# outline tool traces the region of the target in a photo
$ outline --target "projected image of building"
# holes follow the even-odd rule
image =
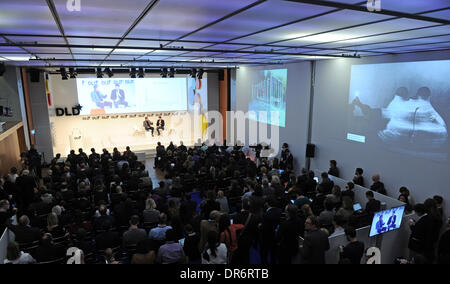
[[[264,80],[254,84],[252,87],[252,99],[255,100],[260,101],[276,108],[280,108],[285,100],[285,90],[283,82],[270,73]]]

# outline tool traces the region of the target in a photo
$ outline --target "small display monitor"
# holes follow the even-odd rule
[[[404,210],[405,210],[405,206],[402,206],[394,208],[375,213],[373,218],[371,227],[369,235],[371,237],[391,231],[395,230],[400,228],[402,222]]]

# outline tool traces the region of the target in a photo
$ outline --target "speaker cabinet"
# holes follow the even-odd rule
[[[315,154],[315,144],[307,144],[306,151],[306,157],[309,158],[314,158]]]

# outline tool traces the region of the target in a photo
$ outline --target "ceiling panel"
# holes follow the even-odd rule
[[[145,8],[149,1],[136,0],[116,1],[107,0],[81,1],[81,11],[69,11],[66,6],[68,0],[54,0],[55,6],[66,34],[71,35],[91,35],[114,36],[122,36]]]
[[[128,40],[126,39],[120,43],[120,46],[134,46],[155,47],[159,47],[161,43],[162,45],[169,43],[166,41],[156,41],[138,40]]]
[[[378,14],[371,14],[367,15],[360,12],[345,10],[342,11],[294,24],[273,30],[230,42],[263,43],[268,43],[278,41],[287,40],[300,37],[306,37],[312,34],[320,33],[335,29],[342,28],[363,23],[391,18],[391,17]],[[325,42],[330,40],[325,34],[321,36],[316,36],[310,39],[314,39],[314,42]],[[300,39],[292,40],[283,42],[283,45],[299,45]]]
[[[193,5],[186,3],[186,0],[165,0],[159,2],[153,9],[135,28],[129,35],[131,37],[152,37],[174,39],[193,31],[226,15],[246,6],[255,1],[249,0],[230,0],[224,1],[196,0]]]
[[[450,35],[446,35],[448,36],[445,36],[429,38],[410,40],[401,41],[397,42],[379,43],[379,44],[364,45],[356,47],[355,46],[355,50],[361,49],[370,50],[374,50],[382,48],[398,47],[412,45],[430,44],[443,42],[444,41],[450,41]]]
[[[12,46],[0,46],[0,53],[25,53],[27,52],[22,49],[18,47]]]
[[[423,15],[436,18],[447,19],[445,20],[450,20],[450,2],[449,4],[449,8],[446,10],[441,11],[437,12],[430,13],[424,14]]]
[[[241,36],[283,24],[300,19],[332,10],[332,8],[323,7],[312,5],[302,4],[286,1],[267,1],[251,9],[232,17],[194,34],[185,39],[200,40],[225,41],[236,37]]]
[[[50,58],[65,59],[72,59],[72,56],[69,54],[62,54],[64,53],[58,54],[47,54],[39,53],[35,55],[39,56],[41,58],[46,59]]]
[[[349,47],[358,46],[362,44],[370,44],[380,42],[384,42],[388,41],[408,39],[422,37],[426,37],[438,35],[444,35],[449,33],[449,27],[441,25],[437,27],[432,27],[421,29],[409,31],[399,32],[391,34],[372,36],[359,41],[346,41],[329,44],[325,44],[322,46],[331,47]],[[317,47],[321,47],[321,45],[317,45]]]
[[[48,7],[45,1],[28,0],[14,1],[2,1],[0,3],[0,33],[47,34],[60,35],[59,31],[55,23]]]
[[[70,53],[69,49],[68,48],[64,48],[44,47],[26,47],[26,49],[34,53],[43,53],[41,52],[50,53]]]
[[[25,43],[29,43],[48,44],[65,44],[64,38],[60,37],[41,37],[35,36],[37,37],[19,36],[7,36],[8,39],[16,43],[20,42]]]
[[[69,44],[80,45],[115,45],[119,42],[118,41],[117,39],[103,39],[83,38],[74,38],[68,37]]]
[[[89,59],[98,60],[102,60],[106,57],[103,55],[74,55],[74,56],[76,60],[83,59]],[[60,58],[59,56],[56,58]]]
[[[314,42],[323,41],[337,44],[341,46],[351,43],[363,43],[367,40],[371,40],[369,36],[383,33],[387,33],[416,28],[431,26],[436,24],[434,24],[427,22],[405,19],[398,19],[364,26],[328,33],[318,36],[307,37],[294,41],[300,44],[310,45],[307,43],[312,43],[312,45],[319,47],[330,47],[329,44],[314,44]]]

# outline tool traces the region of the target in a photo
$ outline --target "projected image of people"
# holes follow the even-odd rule
[[[117,83],[116,82],[115,87],[111,92],[111,100],[113,101],[115,109],[119,107],[119,105],[124,105],[122,106],[128,107],[128,103],[125,99],[125,93],[123,89],[121,88],[119,83]]]
[[[263,70],[258,72],[252,83],[251,90],[252,95],[248,110],[254,112],[257,116],[259,111],[267,111],[267,121],[266,121],[260,117],[252,117],[252,113],[250,113],[250,119],[257,120],[261,122],[272,124],[270,112],[277,112],[279,115],[279,126],[285,127],[286,105],[287,69],[278,69],[274,70]]]
[[[450,104],[450,84],[444,77],[446,72],[436,72],[436,62],[431,62],[434,68],[430,70],[429,62],[412,62],[410,63],[398,63],[371,65],[360,65],[352,67],[352,79],[350,91],[349,130],[347,134],[347,139],[364,143],[375,143],[379,141],[394,151],[419,157],[443,160],[447,159],[448,133],[447,125],[449,121],[448,112]],[[357,81],[359,79],[365,82]]]
[[[375,213],[372,223],[370,233],[370,237],[381,234],[398,229],[401,227],[402,220],[405,206],[394,208],[379,212]]]
[[[106,107],[112,107],[112,103],[104,100],[108,97],[104,94],[100,88],[98,84],[94,84],[93,87],[93,89],[91,93],[91,98],[92,102],[94,102],[98,108],[104,109]]]

